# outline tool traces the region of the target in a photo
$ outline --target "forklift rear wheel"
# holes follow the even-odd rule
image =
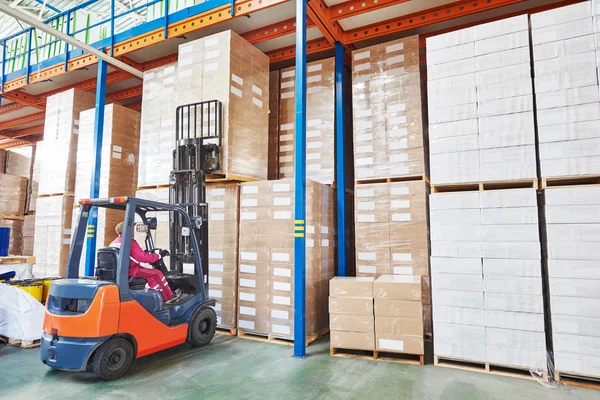
[[[111,380],[121,377],[129,368],[133,359],[133,348],[131,344],[128,340],[121,338],[112,338],[105,342],[95,353],[92,364],[95,374],[104,379]]]
[[[202,346],[207,344],[211,341],[215,334],[217,321],[216,312],[211,308],[207,307],[197,312],[191,320],[188,341],[193,346]]]

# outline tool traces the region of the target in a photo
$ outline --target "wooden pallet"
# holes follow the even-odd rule
[[[364,350],[359,350],[338,348],[330,347],[330,356],[338,357],[359,359],[381,361],[415,365],[424,365],[424,355],[420,355],[401,353]]]
[[[14,220],[18,220],[22,221],[24,220],[24,216],[22,215],[14,215],[0,214],[0,219]]]
[[[169,188],[169,185],[167,184],[163,184],[165,185],[157,185],[139,186],[138,185],[137,190],[143,190],[160,189]]]
[[[253,332],[249,332],[238,330],[237,334],[238,338],[257,341],[272,343],[283,345],[292,346],[295,344],[293,339],[282,338],[276,337],[272,335],[266,335]],[[319,339],[320,335],[314,335],[306,339],[306,344],[307,346],[318,339]]]
[[[72,192],[63,192],[65,193],[61,193],[43,194],[39,194],[38,197],[39,198],[53,197],[60,196],[74,196],[74,193]]]
[[[504,376],[533,380],[535,379],[531,374],[529,368],[519,367],[521,366],[506,365],[491,363],[465,359],[434,356],[434,365],[442,367],[458,369]],[[544,372],[543,382],[548,382],[548,376],[547,372]]]
[[[600,175],[584,175],[582,176],[573,176],[551,177],[546,177],[541,179],[541,188],[544,189],[551,187],[558,187],[580,185],[596,185],[600,184]]]
[[[36,260],[35,257],[25,256],[20,256],[14,255],[12,256],[6,256],[0,257],[0,264],[35,264]]]
[[[237,328],[225,328],[217,327],[215,333],[219,335],[233,336],[237,336]]]
[[[564,372],[554,370],[554,377],[555,381],[573,386],[576,386],[593,389],[600,390],[600,376],[584,375],[584,374]]]
[[[436,185],[431,185],[431,192],[434,193],[453,192],[466,191],[483,191],[492,190],[515,189],[526,189],[524,188],[538,189],[538,181],[536,177],[535,179],[523,180],[488,182],[464,183],[458,184]]]
[[[220,182],[252,182],[259,181],[260,179],[238,175],[232,174],[213,174],[205,176],[207,183]]]
[[[36,348],[40,346],[40,340],[28,341],[24,341],[17,339],[13,339],[4,337],[0,337],[0,341],[6,344],[6,345],[23,348],[25,349]]]
[[[392,177],[384,178],[374,178],[358,179],[354,181],[356,185],[366,184],[383,183],[399,182],[416,181],[423,180],[430,184],[429,177],[422,175],[411,175],[409,176]]]

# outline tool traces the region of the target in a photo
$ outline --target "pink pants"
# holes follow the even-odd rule
[[[140,267],[135,271],[134,276],[144,278],[146,279],[150,288],[160,291],[163,298],[163,301],[167,301],[173,297],[173,293],[168,285],[167,281],[165,277],[162,272],[156,269],[149,269]]]

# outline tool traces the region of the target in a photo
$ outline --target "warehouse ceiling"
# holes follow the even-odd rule
[[[243,35],[252,32],[264,36],[253,42],[256,47],[266,53],[295,45],[295,1],[288,1],[233,19],[163,41],[127,54],[127,59],[139,64],[177,54],[178,46],[182,43],[229,29]],[[396,18],[418,15],[434,8],[462,4],[466,0],[322,0],[331,12],[343,8],[351,10],[349,17],[339,19],[339,26],[346,32],[366,28]],[[468,14],[433,24],[428,24],[377,38],[366,37],[349,45],[348,49],[361,48],[382,41],[415,34],[429,34],[504,16],[554,4],[572,3],[579,0],[501,0],[509,5],[486,11]],[[17,93],[45,98],[48,93],[88,81],[94,84],[85,86],[85,90],[94,90],[97,67],[91,66],[55,76],[49,79],[22,87]],[[32,123],[26,117],[44,110],[43,104],[32,107],[26,101],[11,105],[12,101],[21,101],[11,96],[9,100],[3,97],[0,109],[0,135],[40,124],[39,121]],[[0,0],[8,2],[11,6],[33,14],[42,20],[80,4],[83,0]],[[114,101],[135,107],[141,102],[140,80],[125,76],[111,81],[107,89],[107,94],[115,94]],[[115,20],[116,33],[123,32],[146,21],[147,13],[145,8]],[[309,60],[332,55],[330,40],[325,37],[317,26],[311,24],[307,31],[308,41],[320,41],[326,44],[327,51],[322,51],[309,55]],[[84,9],[94,19],[100,21],[110,17],[110,0],[99,0]],[[0,13],[0,38],[27,28],[13,18]],[[139,5],[146,4],[146,0],[115,0],[119,11],[123,12]],[[289,28],[290,34],[273,36],[267,28],[277,26]],[[272,69],[293,65],[293,56],[283,61],[274,61]],[[181,0],[192,5],[211,0]],[[8,129],[6,123],[19,119],[23,121],[17,125],[10,123]],[[128,93],[122,96],[118,93],[129,89]],[[110,67],[108,72],[119,73]],[[366,13],[360,10],[366,6]],[[30,134],[31,129],[23,132]],[[381,1],[383,5],[376,5]]]

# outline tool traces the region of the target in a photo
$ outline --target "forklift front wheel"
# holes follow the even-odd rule
[[[133,359],[133,348],[131,344],[128,340],[121,338],[112,338],[100,346],[94,355],[92,364],[95,374],[103,379],[112,380],[121,377],[129,368]]]
[[[188,342],[193,346],[202,346],[207,344],[211,341],[215,334],[217,322],[216,312],[211,307],[206,307],[196,313],[190,322],[190,326],[188,336]]]

